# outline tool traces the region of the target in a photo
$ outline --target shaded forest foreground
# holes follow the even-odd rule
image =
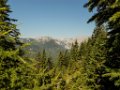
[[[10,7],[7,2],[7,0],[0,0],[0,90],[120,90],[120,29],[120,1],[118,0],[88,0],[84,6],[85,7],[91,12],[95,9],[97,13],[93,15],[88,21],[88,23],[93,21],[96,23],[96,27],[91,37],[87,40],[83,42],[79,45],[77,41],[74,43],[69,51],[60,52],[57,59],[56,58],[56,62],[52,62],[52,58],[46,56],[46,51],[44,50],[42,54],[37,54],[35,58],[33,58],[25,57],[25,53],[23,49],[23,48],[27,46],[27,44],[20,41],[19,35],[20,35],[19,31],[16,27],[17,25],[13,23],[17,20],[16,19],[12,19],[9,17],[9,13],[11,13]]]

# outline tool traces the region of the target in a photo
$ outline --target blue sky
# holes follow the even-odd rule
[[[89,36],[91,35],[94,28],[95,27],[93,23],[88,24],[86,23],[92,14],[88,12],[89,11],[85,8],[83,8],[83,6],[87,0],[9,0],[9,5],[10,3],[12,11],[11,17],[18,19],[17,26],[18,24],[18,29],[20,29],[21,35],[23,37],[33,37],[48,36],[60,38],[63,37],[67,38],[72,37],[85,36]]]

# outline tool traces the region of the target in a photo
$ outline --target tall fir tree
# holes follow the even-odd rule
[[[15,50],[17,45],[20,45],[21,42],[19,41],[19,37],[18,37],[20,33],[19,34],[17,27],[16,29],[16,25],[12,22],[16,21],[16,19],[12,19],[9,17],[9,13],[13,12],[10,10],[10,7],[7,3],[8,0],[0,0],[0,45],[3,49],[8,50],[12,50],[10,49]]]
[[[94,90],[101,90],[103,89],[103,85],[102,84],[104,83],[102,83],[104,79],[103,78],[102,76],[105,72],[105,68],[104,64],[106,59],[106,48],[105,46],[106,42],[107,34],[104,27],[100,26],[102,27],[97,27],[94,31],[92,36],[86,41],[81,44],[80,49],[80,58],[81,64],[82,64],[80,68],[84,67],[83,68],[81,71],[81,72],[83,75],[84,81],[83,79],[84,86],[81,88],[85,88],[86,87],[87,89]]]
[[[24,67],[26,62],[22,59],[21,54],[21,49],[20,49],[22,44],[19,39],[19,34],[20,34],[17,28],[16,29],[16,24],[14,24],[15,19],[11,19],[9,16],[10,12],[11,14],[10,6],[8,4],[8,0],[0,0],[0,89],[3,90],[16,90],[24,88],[25,85],[24,80],[26,76],[23,74],[27,73],[24,71],[26,70],[22,71],[23,65]]]
[[[75,61],[79,60],[78,56],[79,58],[79,52],[78,54],[79,50],[79,45],[76,39],[75,43],[72,44],[71,51],[70,50],[71,55],[71,59],[74,61]]]
[[[120,35],[120,29],[119,31],[120,27],[120,1],[118,0],[99,0],[93,1],[95,0],[89,0],[85,5],[89,10],[91,13],[95,8],[96,10],[95,16],[94,14],[91,18],[90,18],[88,22],[95,21],[97,26],[103,25],[104,24],[108,29],[107,28],[108,32],[108,40],[106,44],[107,48],[107,59],[105,65],[107,66],[106,70],[108,74],[105,74],[106,77],[109,78],[108,82],[105,83],[107,83],[106,86],[107,86],[106,89],[113,90],[113,89],[115,90],[119,90],[120,86],[120,79],[117,77],[120,77],[120,66],[119,68],[120,64],[120,57],[119,59],[120,54],[119,49],[120,51],[120,40],[118,39]]]

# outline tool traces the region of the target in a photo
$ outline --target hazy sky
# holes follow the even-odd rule
[[[9,0],[10,5],[13,12],[12,11],[11,17],[18,19],[17,25],[18,23],[18,30],[19,28],[22,35],[22,37],[37,37],[44,36],[59,37],[63,37],[67,38],[70,37],[83,36],[87,36],[91,35],[94,28],[94,24],[93,23],[89,24],[86,23],[92,14],[90,14],[86,8],[83,8],[83,6],[87,0]]]

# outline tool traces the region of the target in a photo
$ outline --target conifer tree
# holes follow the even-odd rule
[[[42,53],[41,55],[40,51],[36,57],[37,62],[38,60],[37,67],[40,69],[44,69],[48,66],[46,65],[47,63],[47,58],[45,48]]]
[[[80,68],[84,67],[83,68],[81,71],[81,72],[83,75],[84,81],[83,79],[84,86],[82,86],[82,88],[86,88],[85,87],[92,90],[102,90],[103,88],[103,80],[104,80],[102,76],[105,72],[105,68],[104,64],[106,59],[106,48],[105,46],[106,42],[107,34],[104,27],[100,26],[102,27],[97,27],[94,31],[92,37],[87,40],[87,41],[82,43],[80,47],[80,58],[81,64],[82,64]]]
[[[77,41],[77,39],[73,45],[72,43],[71,52],[70,50],[71,54],[71,57],[73,61],[77,61],[79,58],[78,59],[79,54],[78,56],[79,52],[78,54],[79,50],[79,46]]]
[[[0,45],[3,49],[8,50],[15,50],[17,45],[20,45],[19,37],[18,37],[20,33],[19,34],[17,27],[16,29],[16,25],[12,22],[16,21],[16,19],[12,19],[9,17],[9,13],[11,13],[10,7],[7,3],[8,0],[0,0]]]
[[[118,39],[120,35],[120,29],[119,31],[120,27],[120,1],[118,0],[99,0],[93,1],[95,0],[89,0],[85,5],[85,7],[89,7],[88,8],[91,13],[94,9],[97,9],[96,14],[91,17],[88,22],[95,21],[97,26],[104,25],[102,24],[106,25],[108,32],[108,40],[106,44],[107,44],[107,59],[105,64],[107,68],[106,69],[106,70],[108,74],[105,74],[105,76],[109,79],[105,81],[108,81],[106,85],[106,89],[110,89],[111,90],[115,89],[116,90],[120,90],[117,88],[120,88],[120,83],[119,85],[120,79],[118,78],[120,75],[120,66],[119,68],[120,64],[120,57],[119,59],[120,54],[119,49],[120,51],[119,45],[120,47],[120,40]]]
[[[42,58],[41,62],[43,62],[41,64],[43,69],[47,68],[46,67],[47,62],[47,58],[45,48],[42,53]]]
[[[119,28],[120,28],[120,24],[119,21],[120,23],[119,17],[120,19],[120,8],[119,10],[120,5],[120,1],[118,0],[98,0],[96,1],[90,0],[83,6],[88,7],[89,11],[92,12],[96,7],[97,11],[95,14],[96,15],[94,15],[89,19],[88,23],[92,21],[95,21],[97,25],[101,25],[105,23],[109,23],[107,24],[105,25],[108,25],[109,30],[112,36],[116,34],[116,33],[120,33]]]
[[[102,27],[98,27],[95,29],[91,38],[92,38],[91,41],[91,48],[89,54],[89,59],[88,57],[89,61],[89,65],[88,65],[90,72],[88,70],[88,72],[90,76],[90,78],[94,80],[94,86],[92,86],[96,89],[103,89],[103,87],[102,83],[104,79],[103,80],[102,76],[105,72],[105,68],[104,64],[106,59],[106,48],[105,46],[106,42],[107,34],[104,28],[105,27],[100,26]]]
[[[57,68],[56,68],[58,72],[56,73],[59,73],[60,72],[62,76],[64,76],[62,75],[66,73],[65,72],[69,64],[67,53],[67,51],[65,52],[61,52],[61,50],[58,56],[57,63]]]
[[[22,56],[21,51],[20,49],[22,44],[19,39],[19,34],[20,34],[14,23],[15,19],[11,19],[9,16],[10,12],[11,14],[10,6],[9,6],[7,1],[9,0],[0,0],[0,89],[3,90],[17,90],[23,88],[24,88],[25,84],[24,81],[26,70],[22,71],[23,65],[24,67],[26,62],[22,59],[21,54]]]
[[[58,58],[58,63],[60,68],[62,68],[62,67],[64,64],[64,57],[62,52],[60,52]]]

